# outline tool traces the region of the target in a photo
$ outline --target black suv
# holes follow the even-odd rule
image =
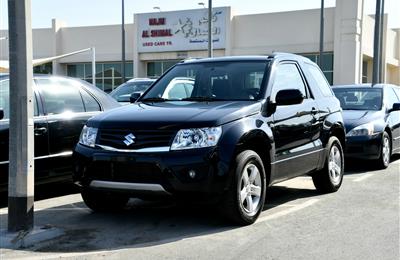
[[[317,189],[322,192],[335,192],[342,184],[344,163],[342,147],[345,143],[345,133],[340,104],[317,65],[305,58],[290,54],[275,54],[270,56],[235,57],[189,60],[177,64],[153,84],[135,103],[94,117],[88,121],[82,132],[80,141],[75,150],[75,180],[82,188],[82,197],[87,206],[96,211],[123,208],[129,197],[142,197],[160,195],[190,198],[217,199],[221,209],[230,219],[239,224],[251,224],[256,220],[263,208],[267,186],[301,175],[311,175]],[[177,78],[193,82],[192,86],[175,83]]]

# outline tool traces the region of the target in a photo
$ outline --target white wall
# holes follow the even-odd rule
[[[320,30],[319,26],[320,12],[319,8],[313,10],[298,11],[275,13],[251,15],[242,15],[233,17],[232,25],[233,31],[233,37],[231,54],[235,55],[260,54],[269,54],[275,51],[285,52],[302,53],[319,52],[319,36]],[[333,51],[333,46],[334,24],[333,20],[334,8],[327,8],[325,12],[325,28],[324,51]]]

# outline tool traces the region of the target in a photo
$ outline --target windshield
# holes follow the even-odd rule
[[[333,90],[336,96],[339,100],[341,104],[342,110],[380,110],[382,106],[382,89],[364,88],[334,88]]]
[[[132,93],[137,92],[143,92],[147,90],[149,86],[154,82],[152,81],[145,81],[143,82],[128,82],[123,84],[110,93],[111,96],[119,102],[129,102],[130,96]]]
[[[178,101],[201,101],[224,100],[258,100],[262,94],[261,84],[264,77],[267,61],[237,61],[235,62],[217,62],[186,64],[180,64],[176,66],[164,75],[140,100],[141,102],[150,101],[167,101],[171,100]]]

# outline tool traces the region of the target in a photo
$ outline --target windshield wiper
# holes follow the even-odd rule
[[[164,102],[169,100],[161,97],[152,97],[150,98],[145,98],[140,100],[140,102]]]
[[[219,99],[211,96],[198,96],[194,97],[190,97],[182,99],[182,101],[220,101],[223,99]]]

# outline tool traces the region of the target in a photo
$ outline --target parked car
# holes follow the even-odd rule
[[[81,193],[84,201],[88,207],[95,211],[123,208],[130,196],[141,197],[160,195],[170,195],[187,199],[204,198],[203,201],[218,201],[222,212],[237,224],[252,224],[263,210],[266,188],[272,184],[302,175],[311,175],[317,189],[322,192],[336,192],[342,184],[344,163],[342,148],[345,144],[345,133],[339,101],[335,97],[323,74],[316,64],[303,57],[290,54],[275,54],[270,56],[216,58],[186,61],[179,63],[166,73],[132,105],[113,110],[91,118],[82,131],[81,137],[74,153],[75,170],[74,179],[82,188]],[[190,77],[194,83],[189,97],[168,95],[166,99],[164,94],[173,80]]]
[[[372,86],[369,84],[362,85],[354,85],[336,86],[332,89],[341,104],[346,130],[347,143],[345,152],[345,156],[366,159],[376,160],[380,167],[387,168],[390,162],[390,158],[393,153],[400,152],[400,87],[388,84],[379,84]]]
[[[120,103],[123,104],[129,104],[130,102],[130,98],[133,93],[138,93],[142,94],[145,91],[154,83],[156,79],[144,78],[136,78],[130,80],[125,83],[122,84],[115,89],[110,93],[111,97],[112,97]]]
[[[108,110],[120,106],[116,101],[100,90],[84,81],[65,77],[47,76],[40,76],[36,75],[34,78],[33,91],[34,89],[34,107],[35,179],[36,184],[66,180],[72,180],[72,152],[73,148],[78,141],[81,130],[88,118],[102,111]],[[7,189],[8,181],[8,172],[9,160],[8,156],[9,142],[9,78],[5,77],[0,80],[0,109],[3,115],[0,119],[0,190],[3,191]]]

